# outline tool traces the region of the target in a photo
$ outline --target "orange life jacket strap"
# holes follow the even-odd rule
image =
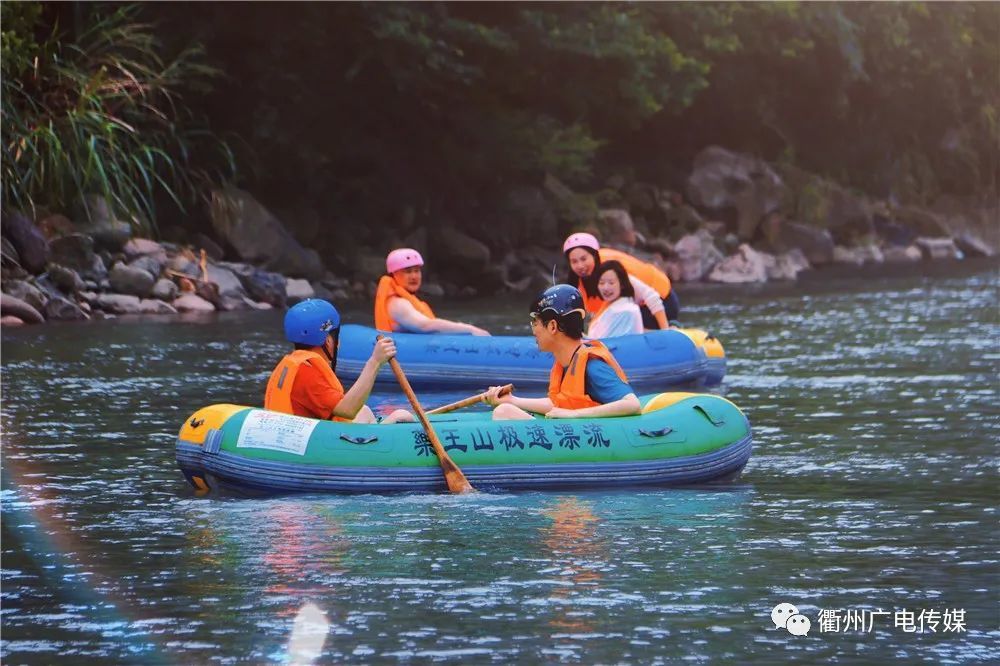
[[[591,358],[597,358],[606,362],[623,382],[628,382],[627,377],[614,357],[604,344],[598,341],[590,341],[581,345],[574,354],[569,366],[565,370],[558,362],[554,362],[550,375],[549,390],[548,395],[554,406],[569,409],[579,409],[601,405],[586,393],[585,377],[587,364]]]

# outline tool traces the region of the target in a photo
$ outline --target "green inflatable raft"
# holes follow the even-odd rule
[[[744,414],[728,400],[711,394],[664,393],[642,397],[643,413],[637,416],[597,419],[536,419],[524,421],[492,421],[488,412],[441,414],[430,419],[445,449],[476,489],[488,491],[683,485],[730,480],[737,477],[751,455],[752,431]],[[176,441],[176,461],[188,481],[199,490],[221,487],[273,492],[363,492],[442,491],[446,489],[438,461],[420,424],[368,425],[309,419],[250,407],[222,404],[202,408],[185,422]]]

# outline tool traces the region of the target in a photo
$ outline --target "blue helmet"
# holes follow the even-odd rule
[[[286,337],[290,342],[314,346],[321,346],[329,334],[334,332],[340,327],[340,316],[335,307],[327,301],[320,299],[308,299],[295,305],[287,311],[284,320],[284,329]]]
[[[573,313],[579,313],[582,319],[586,313],[583,298],[577,288],[567,284],[560,284],[551,287],[542,292],[532,305],[530,309],[531,314],[540,315],[547,311],[551,311],[556,317],[560,318]]]

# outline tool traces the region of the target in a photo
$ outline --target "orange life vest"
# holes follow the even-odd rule
[[[591,314],[595,314],[599,312],[605,307],[606,303],[599,293],[594,296],[589,296],[585,288],[581,277],[578,280],[577,288],[583,298],[585,310]]]
[[[319,353],[311,350],[295,350],[283,358],[272,373],[267,385],[264,404],[264,409],[290,414],[294,414],[291,398],[292,389],[299,369],[303,363],[308,363],[313,367],[319,370],[324,377],[336,390],[343,392],[343,386],[334,373],[327,359]],[[338,418],[335,420],[348,420]]]
[[[628,274],[635,277],[656,291],[662,299],[668,296],[672,287],[669,277],[653,265],[642,261],[623,252],[610,248],[601,248],[599,252],[602,261],[617,260],[622,264]],[[590,313],[596,313],[602,306],[604,302],[600,295],[594,296],[588,296],[583,286],[582,280],[578,280],[578,288],[584,297],[585,309]]]
[[[597,309],[593,311],[589,326],[593,326],[594,324],[599,318],[608,308],[612,303],[612,301],[606,301],[601,297],[601,303]],[[581,294],[583,293],[581,289]]]
[[[388,304],[391,298],[400,297],[411,303],[418,312],[430,318],[436,318],[429,305],[398,284],[392,276],[384,275],[379,279],[375,300],[374,317],[376,329],[387,331],[395,331],[399,328],[398,323],[393,320],[389,314]]]
[[[623,382],[628,382],[627,377],[611,353],[604,344],[598,341],[590,341],[581,345],[574,354],[569,366],[565,370],[558,362],[554,362],[550,375],[548,396],[554,406],[567,409],[579,409],[601,405],[585,393],[586,365],[591,358],[597,358],[606,362],[616,373]]]

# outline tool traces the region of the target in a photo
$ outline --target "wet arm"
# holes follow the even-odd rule
[[[612,402],[582,409],[572,410],[572,418],[597,418],[627,416],[633,415],[641,413],[641,405],[637,397],[634,393],[630,393],[620,399]]]
[[[396,297],[390,300],[388,307],[390,315],[401,327],[401,331],[428,333],[475,334],[479,329],[471,325],[438,318],[430,318],[417,311],[412,304],[401,298]]]

